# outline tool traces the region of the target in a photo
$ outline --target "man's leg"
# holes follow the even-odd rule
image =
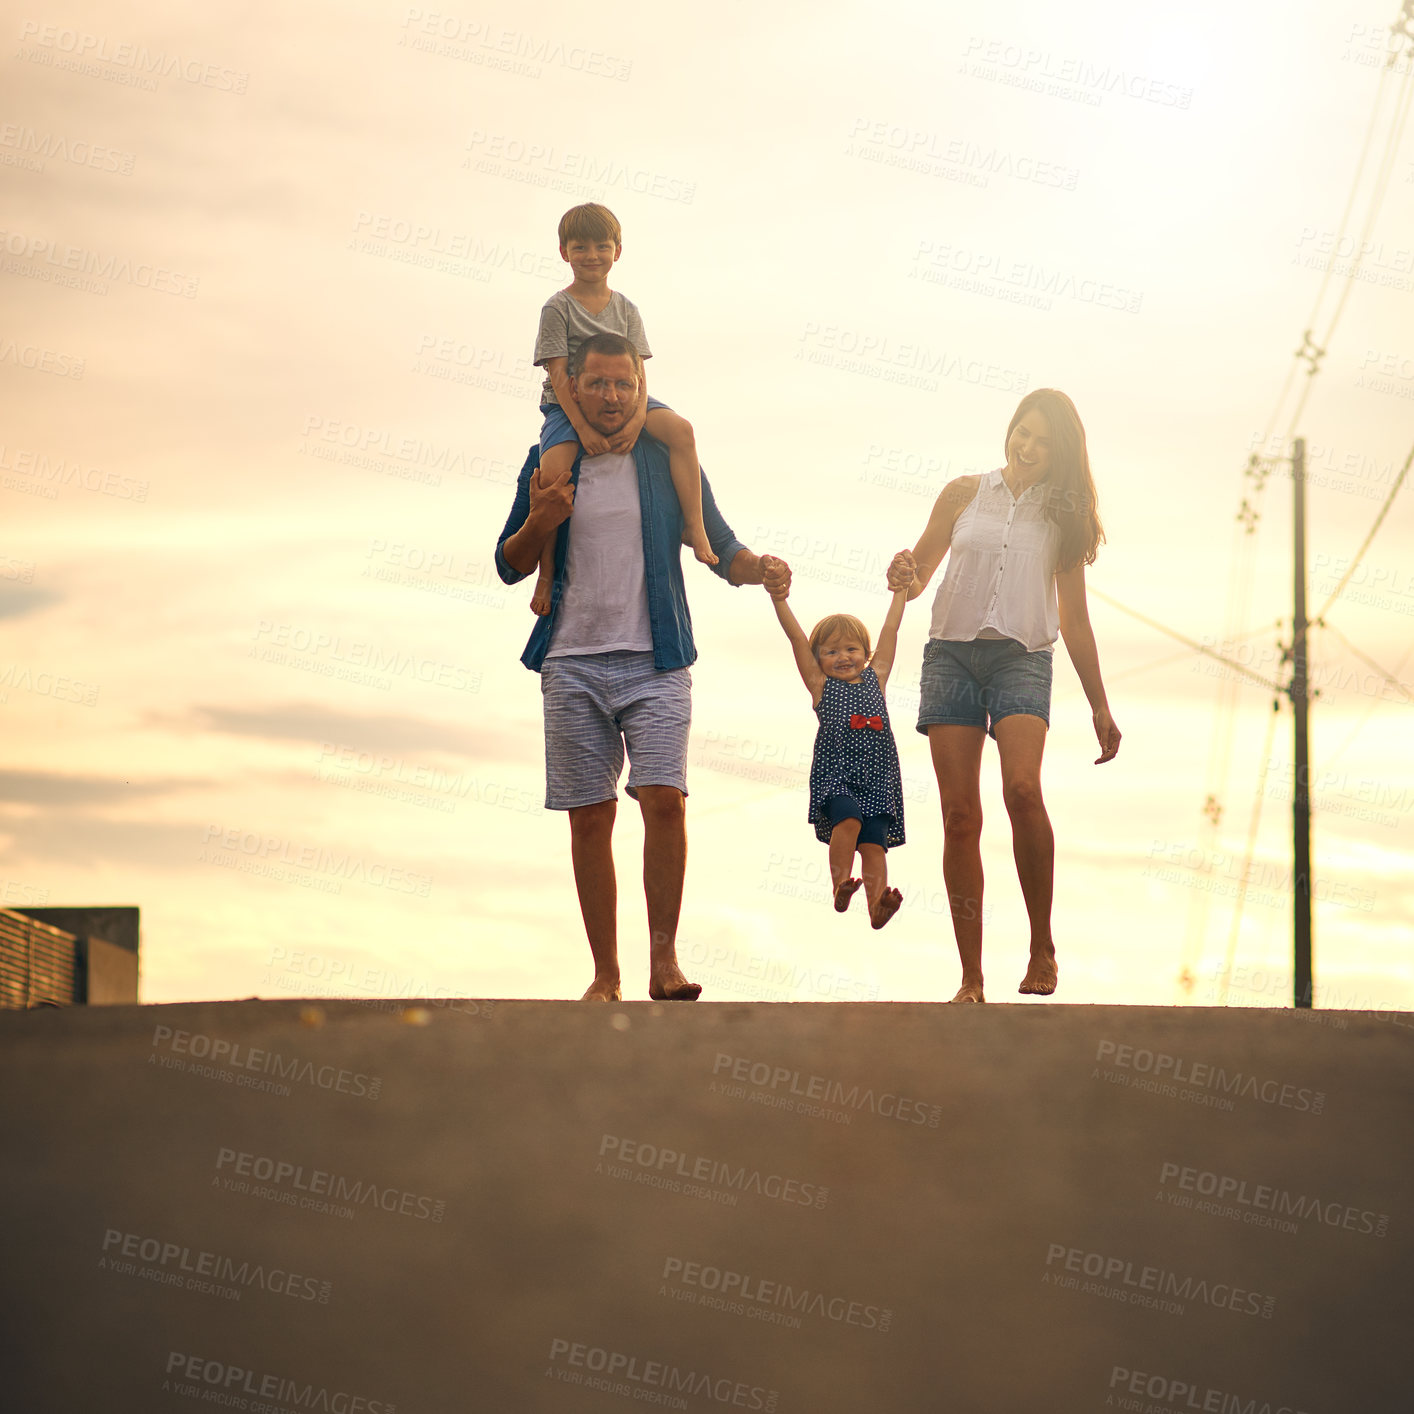
[[[983,875],[980,847],[982,817],[980,795],[980,767],[985,734],[984,728],[958,725],[931,725],[927,731],[938,785],[944,825],[944,877],[962,970],[962,984],[953,1002],[985,1001],[981,959]]]
[[[687,751],[691,713],[691,677],[689,669],[655,670],[651,653],[641,653],[625,663],[616,699],[617,719],[623,732],[630,766],[626,789],[640,804],[644,825],[644,886],[650,932],[649,996],[656,1000],[697,1000],[702,988],[683,977],[676,957],[676,934],[680,915],[687,848],[685,813]]]
[[[1024,994],[1051,995],[1056,989],[1058,974],[1050,925],[1053,890],[1054,854],[1053,831],[1042,799],[1040,775],[1047,725],[1041,717],[1020,713],[1008,716],[994,724],[1001,765],[1004,802],[1012,823],[1014,856],[1030,923],[1030,952],[1027,970],[1018,990]]]
[[[687,843],[684,794],[672,786],[639,786],[638,795],[644,826],[644,887],[650,933],[650,959],[649,996],[656,1000],[696,1000],[702,991],[699,984],[689,982],[681,972],[676,955],[676,937],[684,885]]]
[[[620,996],[616,927],[616,884],[612,850],[612,834],[616,812],[615,788],[623,763],[623,742],[603,699],[606,668],[601,654],[546,659],[541,671],[546,747],[546,809],[567,811],[570,820],[572,863],[581,912],[595,965],[595,977],[584,999],[614,1000]]]
[[[616,813],[616,801],[612,799],[569,810],[573,871],[583,920],[595,965],[595,977],[582,999],[614,1001],[621,999],[616,927],[616,880],[612,850],[612,834]]]

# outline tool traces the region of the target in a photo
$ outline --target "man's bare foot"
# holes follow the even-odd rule
[[[834,910],[841,913],[847,911],[853,896],[862,884],[862,879],[856,878],[845,878],[836,887],[834,895]]]
[[[551,606],[551,590],[548,585],[543,589],[537,584],[532,596],[531,605],[533,612],[539,616],[545,616],[549,614]]]
[[[889,887],[885,889],[870,911],[871,927],[879,930],[894,916],[901,904],[901,892],[896,888]]]
[[[622,1001],[622,996],[619,978],[602,978],[596,977],[580,1000],[593,1000],[611,1002]]]
[[[649,991],[650,999],[657,1001],[695,1001],[701,996],[701,985],[687,980],[675,961],[667,963],[653,965],[650,972]]]
[[[700,532],[694,532],[690,534],[690,539],[696,559],[700,562],[709,565],[714,565],[718,563],[718,557],[712,548],[705,529]]]
[[[1058,980],[1058,970],[1053,949],[1048,953],[1031,955],[1026,973],[1018,989],[1020,994],[1050,995],[1055,992]]]
[[[965,981],[951,1000],[955,1003],[964,1003],[968,1002],[985,1003],[985,998],[981,979],[974,981]]]

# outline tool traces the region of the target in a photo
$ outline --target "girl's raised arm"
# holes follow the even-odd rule
[[[980,475],[973,474],[957,478],[947,484],[938,497],[924,531],[913,551],[916,567],[914,580],[908,591],[908,598],[913,599],[923,592],[950,547],[954,526],[959,515],[975,496],[982,480]]]
[[[885,690],[896,652],[898,630],[915,572],[914,556],[905,550],[896,554],[888,569],[888,585],[894,593],[870,661],[878,680],[881,692]]]
[[[787,602],[787,594],[783,592],[779,597],[773,595],[772,600],[778,620],[791,643],[797,668],[804,684],[811,694],[812,706],[818,705],[823,689],[825,677],[810,647],[808,639]]]

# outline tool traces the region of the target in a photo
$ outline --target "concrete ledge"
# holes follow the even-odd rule
[[[1318,1414],[1403,1410],[1411,1383],[1403,1364],[1414,1226],[1414,1015],[1022,1005],[1002,1006],[338,1001],[317,999],[0,1013],[0,1116],[8,1138],[0,1191],[13,1214],[3,1266],[8,1406],[27,1411],[187,1411],[197,1406],[426,1414],[457,1410],[769,1409],[784,1414],[873,1411],[1303,1410]]]

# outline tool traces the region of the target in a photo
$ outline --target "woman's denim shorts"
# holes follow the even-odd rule
[[[995,722],[1011,715],[1022,714],[1040,717],[1048,726],[1052,673],[1052,649],[1029,651],[1017,640],[980,638],[965,642],[931,639],[926,643],[921,678],[918,732],[926,735],[929,725],[958,725],[982,727],[995,739]]]

